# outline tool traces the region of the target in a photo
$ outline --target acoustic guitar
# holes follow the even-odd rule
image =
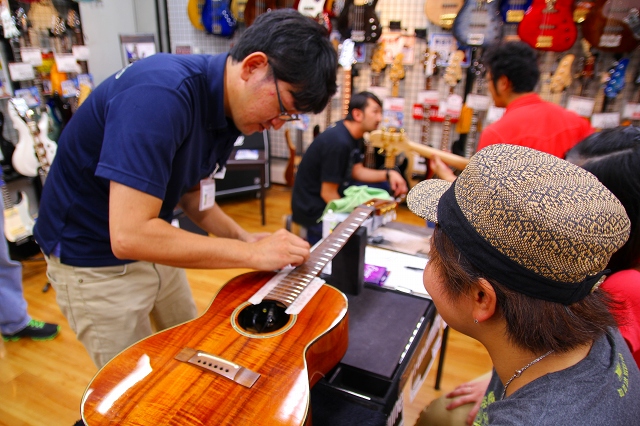
[[[385,214],[394,210],[397,203],[391,200],[373,200],[355,209],[326,239],[316,246],[307,262],[290,271],[274,272],[250,272],[233,279],[222,287],[207,310],[196,319],[153,335],[129,347],[106,364],[91,381],[82,399],[82,418],[88,426],[120,424],[150,425],[185,424],[212,425],[300,425],[310,421],[310,388],[342,358],[348,346],[347,301],[346,295],[316,278],[364,221],[373,214]]]

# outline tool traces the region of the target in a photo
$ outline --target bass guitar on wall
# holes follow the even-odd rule
[[[573,18],[573,0],[533,0],[531,6],[526,12],[518,27],[518,34],[520,39],[536,49],[541,50],[557,52],[561,52],[569,50],[574,44],[577,38],[577,28]]]
[[[500,18],[498,2],[487,0],[466,0],[464,4],[458,13],[454,21],[452,29],[453,35],[461,46],[474,46],[485,47],[500,42],[502,37],[503,27],[502,19]]]
[[[378,0],[346,0],[338,19],[338,30],[344,39],[349,38],[356,42],[374,43],[379,39],[382,33],[382,28],[375,12],[375,8]]]
[[[300,425],[310,422],[310,388],[342,359],[348,345],[347,300],[345,295],[333,287],[324,284],[317,276],[369,216],[395,211],[396,203],[390,200],[373,200],[359,207],[313,250],[308,261],[294,269],[280,272],[251,272],[234,278],[222,287],[206,311],[194,320],[157,333],[129,347],[106,364],[91,381],[82,399],[82,418],[87,426],[118,424],[154,425],[167,424],[232,425]]]
[[[623,53],[630,52],[636,48],[640,42],[640,23],[639,12],[640,6],[637,0],[597,0],[586,16],[582,24],[583,37],[595,48],[605,52]]]
[[[229,7],[229,0],[206,0],[202,9],[202,23],[204,28],[207,33],[222,37],[232,37],[237,27],[236,19],[233,16]]]

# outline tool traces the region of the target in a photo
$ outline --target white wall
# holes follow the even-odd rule
[[[158,46],[155,0],[105,0],[91,2],[80,2],[79,6],[83,32],[85,36],[85,44],[89,46],[90,56],[88,67],[94,78],[95,84],[99,84],[106,78],[123,67],[123,63],[119,38],[119,34],[156,33],[156,46]]]

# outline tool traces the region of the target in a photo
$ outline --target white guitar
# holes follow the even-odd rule
[[[54,159],[57,151],[57,144],[48,137],[45,131],[38,130],[41,129],[48,129],[48,123],[49,117],[46,112],[42,112],[38,125],[29,126],[30,119],[32,121],[33,112],[22,98],[12,98],[9,104],[8,112],[12,122],[13,126],[19,134],[19,139],[14,151],[12,158],[12,164],[15,170],[22,175],[30,177],[38,176],[40,168],[48,168]]]
[[[3,180],[0,179],[0,182],[4,204],[4,218],[5,222],[4,229],[4,233],[6,238],[9,243],[17,243],[32,236],[33,227],[35,223],[29,212],[29,204],[27,196],[25,192],[20,191],[20,200],[16,205],[12,201],[9,192]]]

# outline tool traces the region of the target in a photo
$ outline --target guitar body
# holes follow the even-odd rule
[[[619,53],[631,52],[639,44],[639,40],[635,37],[636,32],[640,38],[640,30],[637,25],[632,28],[629,24],[631,22],[637,22],[637,16],[635,20],[630,19],[633,15],[632,8],[639,9],[638,0],[597,0],[589,12],[582,23],[582,30],[584,38],[595,48],[603,51]]]
[[[326,28],[328,33],[330,33],[332,29],[331,19],[331,13],[325,9],[325,0],[296,0],[293,6],[293,8],[297,10],[302,14],[311,18]]]
[[[500,4],[500,11],[502,19],[504,23],[509,24],[517,23],[521,22],[524,16],[525,11],[531,6],[532,0],[502,0]]]
[[[15,147],[12,159],[12,164],[15,170],[23,176],[34,177],[39,174],[39,169],[42,165],[36,154],[36,149],[42,149],[45,158],[49,166],[53,161],[57,151],[57,144],[47,136],[49,125],[49,117],[46,112],[42,112],[38,125],[40,131],[38,138],[42,144],[42,148],[36,147],[34,138],[31,130],[28,125],[19,115],[15,108],[10,104],[8,111],[14,128],[19,134],[19,140]]]
[[[486,0],[466,0],[463,6],[458,13],[453,23],[452,32],[459,44],[463,46],[473,46],[486,47],[500,42],[502,35],[502,20],[500,16],[498,2],[496,1],[489,2]]]
[[[349,38],[355,42],[375,43],[380,37],[382,33],[382,28],[375,12],[375,8],[378,0],[346,0],[338,19],[338,30],[345,39]]]
[[[425,14],[430,22],[445,29],[450,29],[458,13],[464,4],[464,0],[431,0],[425,1],[424,10]]]
[[[16,242],[32,236],[33,227],[35,223],[29,212],[29,201],[25,192],[21,191],[19,202],[10,207],[5,206],[4,213],[5,226],[4,231],[6,239],[11,243],[16,243]]]
[[[202,22],[202,11],[205,1],[206,0],[188,0],[187,8],[187,12],[190,22],[195,29],[202,31],[206,30],[205,29]]]
[[[261,14],[271,10],[275,10],[277,6],[276,0],[247,0],[244,11],[244,20],[247,27],[251,25],[257,16]]]
[[[238,314],[248,304],[247,300],[273,276],[273,272],[251,272],[230,280],[219,292],[205,313],[194,320],[153,335],[127,348],[102,368],[90,383],[82,400],[82,417],[88,426],[115,424],[158,425],[163,424],[234,425],[300,425],[310,421],[310,388],[342,358],[348,346],[347,301],[342,292],[323,284],[298,315],[290,315],[284,327],[270,334],[255,334],[240,330]],[[191,348],[217,356],[261,375],[250,388],[214,372],[174,358],[185,348]]]
[[[522,41],[539,50],[558,52],[563,52],[569,50],[573,45],[577,38],[577,28],[573,18],[573,0],[557,0],[553,3],[548,3],[544,0],[533,0],[532,4],[525,14],[518,26],[518,35]]]
[[[206,32],[217,36],[226,37],[232,37],[237,27],[236,21],[231,12],[229,5],[229,0],[206,0],[202,8],[202,23]]]

